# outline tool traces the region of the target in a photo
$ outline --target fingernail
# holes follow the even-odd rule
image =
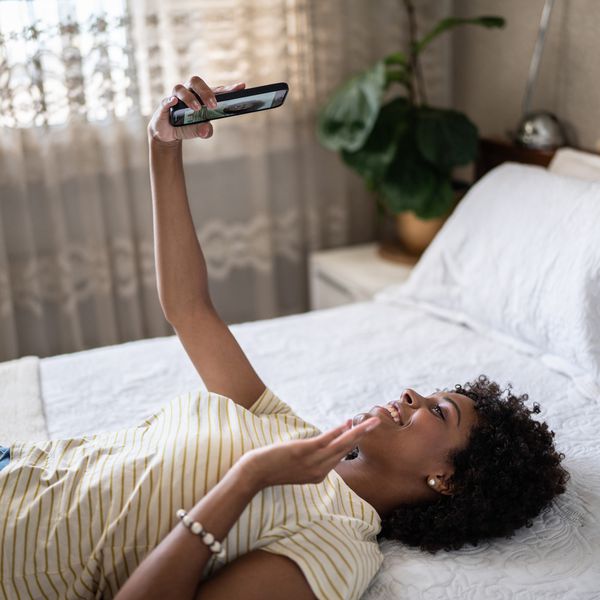
[[[214,99],[210,99],[208,103],[211,108],[216,108],[217,106],[217,101]]]
[[[201,106],[199,102],[197,101],[193,101],[192,103],[192,107],[196,110],[200,110],[201,108]]]

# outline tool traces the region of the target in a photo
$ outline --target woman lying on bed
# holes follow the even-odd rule
[[[193,76],[187,86],[177,85],[156,111],[148,125],[158,288],[162,307],[208,390],[176,398],[136,428],[61,441],[14,444],[9,462],[0,473],[0,493],[2,501],[0,571],[3,597],[158,599],[311,599],[359,598],[382,563],[376,537],[381,534],[430,551],[454,548],[489,537],[509,535],[535,517],[564,488],[567,477],[547,426],[532,419],[524,396],[518,397],[482,377],[469,384],[424,396],[411,389],[326,433],[303,421],[262,382],[211,302],[205,263],[189,210],[182,164],[182,139],[212,137],[211,123],[171,128],[167,111],[179,98],[193,108],[196,101],[189,87],[211,108],[215,92],[242,88],[244,84],[210,89],[202,79]]]

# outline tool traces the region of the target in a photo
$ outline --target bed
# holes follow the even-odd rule
[[[362,600],[503,598],[592,600],[600,597],[600,406],[594,362],[598,343],[563,311],[571,305],[552,304],[556,319],[547,330],[542,326],[530,331],[530,318],[504,329],[492,321],[498,316],[490,309],[483,319],[452,303],[458,300],[450,294],[445,306],[432,302],[444,281],[427,289],[433,267],[425,265],[408,286],[391,286],[369,301],[291,316],[234,325],[229,327],[262,379],[299,414],[322,429],[337,425],[345,418],[396,397],[407,386],[427,393],[471,380],[482,372],[503,384],[511,382],[516,392],[525,392],[542,406],[541,418],[547,420],[556,435],[557,448],[566,454],[565,465],[571,475],[567,491],[528,528],[521,529],[511,540],[499,539],[458,551],[431,555],[388,541],[383,542],[384,563]],[[47,358],[26,357],[0,366],[0,405],[19,395],[22,400],[19,410],[11,409],[12,425],[23,437],[62,437],[120,428],[137,423],[174,395],[196,389],[206,389],[175,336],[140,341]],[[588,182],[600,178],[600,166],[596,156],[566,150],[558,153],[549,169],[579,193],[598,194],[600,184]],[[584,267],[574,267],[560,277],[573,277],[583,269],[587,274],[585,297],[600,298],[600,273],[594,261]],[[596,305],[586,306],[592,325],[600,327],[600,311]],[[437,239],[422,260],[433,264],[440,249]],[[520,177],[519,167],[512,165],[502,177]],[[570,350],[564,339],[565,331],[575,331]],[[600,245],[600,235],[587,232],[590,244]],[[565,302],[575,302],[579,296],[564,292]],[[543,309],[536,307],[533,318],[543,318]],[[512,304],[502,310],[523,310]],[[600,248],[590,252],[598,257]]]

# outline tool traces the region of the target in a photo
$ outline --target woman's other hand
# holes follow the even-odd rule
[[[357,442],[364,434],[378,426],[381,421],[376,417],[372,417],[352,429],[352,419],[337,427],[312,438],[272,444],[264,447],[253,449],[242,456],[235,467],[243,470],[245,475],[251,479],[258,489],[274,485],[316,483],[322,482],[327,475],[355,446]]]
[[[187,84],[178,84],[173,87],[172,95],[163,99],[152,116],[148,125],[148,134],[151,139],[157,142],[167,144],[175,144],[182,140],[200,137],[205,138],[212,137],[213,129],[211,122],[206,122],[176,127],[172,126],[169,119],[169,109],[181,100],[192,109],[199,110],[201,106],[191,90],[195,91],[208,108],[216,108],[215,94],[243,90],[246,84],[242,82],[227,86],[209,87],[199,76],[192,76]]]

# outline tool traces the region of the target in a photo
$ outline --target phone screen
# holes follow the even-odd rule
[[[203,105],[200,110],[196,111],[187,107],[174,110],[172,114],[175,121],[183,125],[185,125],[232,116],[249,112],[253,112],[273,108],[280,105],[283,100],[282,95],[280,91],[268,91],[261,93],[250,95],[245,97],[220,100],[217,98],[218,103],[216,108],[211,109]]]

